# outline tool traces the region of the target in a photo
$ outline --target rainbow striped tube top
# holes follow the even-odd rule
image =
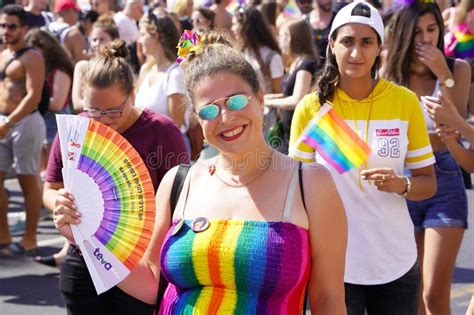
[[[195,232],[190,228],[191,220],[186,220],[177,234],[171,235],[176,223],[169,230],[161,250],[161,267],[164,275],[170,283],[165,293],[159,314],[302,314],[306,286],[309,278],[310,264],[309,236],[308,231],[294,224],[286,222],[279,222],[224,220],[210,220],[209,228],[202,232]]]

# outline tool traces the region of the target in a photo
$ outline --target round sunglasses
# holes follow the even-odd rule
[[[219,115],[221,110],[221,106],[214,104],[217,102],[222,100],[226,100],[225,105],[228,109],[232,111],[236,111],[244,109],[248,104],[251,97],[244,95],[239,94],[228,97],[222,98],[214,101],[213,103],[203,106],[197,113],[200,119],[205,120],[211,120],[216,119]]]

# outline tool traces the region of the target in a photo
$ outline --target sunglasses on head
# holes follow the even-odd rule
[[[244,109],[248,104],[251,97],[239,94],[228,97],[223,98],[216,100],[212,103],[204,106],[200,108],[197,114],[200,119],[205,120],[211,120],[216,119],[219,115],[221,110],[221,106],[214,104],[217,102],[222,100],[226,100],[225,105],[228,109],[232,111],[236,111]]]
[[[0,29],[6,29],[10,31],[15,31],[20,25],[12,23],[0,23]]]
[[[239,6],[235,11],[235,15],[237,19],[237,20],[240,24],[244,24],[246,19],[246,11],[245,7],[241,6]]]

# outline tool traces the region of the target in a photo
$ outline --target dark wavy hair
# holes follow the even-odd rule
[[[413,57],[415,31],[418,18],[431,12],[434,16],[440,32],[436,46],[440,51],[444,52],[444,25],[442,15],[438,5],[434,2],[430,3],[418,1],[415,1],[409,5],[399,7],[394,14],[389,22],[386,39],[387,51],[388,51],[384,73],[385,78],[403,86],[408,86],[410,67]]]
[[[144,25],[147,31],[151,34],[160,34],[160,42],[163,48],[166,58],[170,61],[176,60],[177,48],[177,44],[180,40],[180,36],[179,31],[171,18],[165,15],[156,15],[150,11],[146,14],[145,14],[140,21],[140,25]]]
[[[266,46],[271,49],[277,52],[281,55],[281,51],[277,42],[271,30],[262,13],[254,6],[246,8],[240,7],[236,10],[235,14],[237,21],[242,27],[240,36],[243,38],[243,49],[248,49],[255,55],[258,62],[263,73],[266,77],[270,77],[268,66],[265,66],[260,54],[259,49]]]
[[[46,31],[35,28],[28,32],[25,37],[25,42],[27,46],[39,49],[43,52],[45,63],[46,73],[47,75],[55,68],[60,70],[69,75],[71,79],[73,78],[74,64],[69,54],[56,38]]]
[[[328,45],[326,60],[322,69],[317,75],[317,81],[313,89],[315,91],[318,93],[319,99],[320,104],[324,104],[327,100],[332,101],[335,93],[336,87],[339,81],[339,71],[337,62],[336,58],[331,49]],[[375,60],[372,66],[371,70],[371,74],[372,78],[376,78],[381,64],[381,58],[379,54]],[[337,37],[340,27],[333,32],[330,40],[335,41]],[[381,47],[381,38],[374,29],[373,32],[377,35],[377,39],[379,47]]]

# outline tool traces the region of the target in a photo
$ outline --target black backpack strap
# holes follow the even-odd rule
[[[172,188],[170,196],[170,200],[171,218],[173,217],[176,205],[183,187],[185,179],[189,170],[191,166],[192,165],[186,164],[180,164],[175,177]]]
[[[21,49],[20,49],[14,53],[13,57],[7,61],[7,62],[3,68],[2,72],[1,70],[0,73],[0,80],[4,80],[6,77],[6,70],[9,65],[15,60],[22,56],[25,52],[33,48],[29,47],[25,47]]]
[[[302,169],[302,165],[303,165],[301,161],[299,161],[298,170],[298,174],[300,191],[302,199],[303,205],[306,211],[306,206],[305,202],[304,193],[303,179],[302,175],[303,175]],[[306,314],[306,311],[308,299],[308,284],[306,287],[304,301],[304,305],[302,313],[303,315]]]
[[[306,207],[304,195],[303,176],[302,171],[302,163],[303,162],[299,161],[298,171],[299,183],[300,191],[304,208],[306,209]]]
[[[454,74],[453,72],[455,61],[455,59],[449,57],[445,57],[446,61],[447,64],[450,71]]]
[[[170,208],[171,220],[172,220],[179,196],[182,190],[186,176],[190,169],[191,165],[187,164],[180,164],[179,166],[173,182],[172,189],[170,195]],[[163,297],[165,292],[168,285],[168,282],[161,272],[160,274],[160,279],[158,289],[156,308],[155,309],[154,314],[158,314]]]

